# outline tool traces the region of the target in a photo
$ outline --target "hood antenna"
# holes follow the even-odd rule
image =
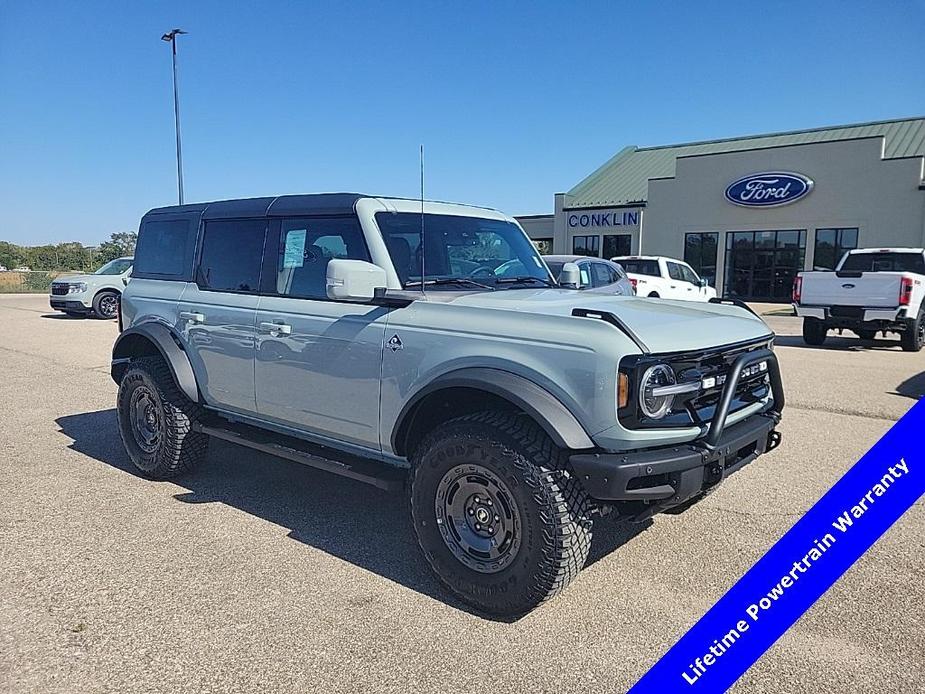
[[[426,279],[425,270],[425,240],[424,185],[424,147],[422,143],[420,146],[420,191],[421,213],[421,221],[420,236],[419,251],[421,255],[421,291],[425,294],[425,283]]]

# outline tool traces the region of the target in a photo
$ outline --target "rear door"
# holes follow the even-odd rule
[[[607,263],[591,261],[591,278],[594,289],[598,292],[618,295],[623,293],[621,287],[616,283],[619,278]]]
[[[254,384],[255,324],[263,252],[266,238],[267,223],[265,219],[246,219],[242,220],[214,220],[205,222],[194,279],[185,289],[179,301],[177,330],[185,344],[206,403],[219,408],[253,414],[256,408]]]
[[[257,406],[260,417],[328,438],[379,450],[379,417],[380,367],[388,309],[377,306],[328,300],[326,292],[326,268],[332,257],[371,261],[359,222],[354,215],[274,219],[268,251],[263,289],[257,313],[257,347],[255,371]]]

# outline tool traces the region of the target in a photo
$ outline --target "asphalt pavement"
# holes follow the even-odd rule
[[[108,356],[117,331],[114,322],[67,318],[49,311],[44,295],[0,296],[0,692],[100,692],[625,692],[925,391],[925,354],[904,354],[895,341],[832,337],[821,349],[803,346],[798,323],[779,306],[758,306],[775,331],[788,399],[780,448],[729,478],[715,493],[686,512],[634,527],[608,519],[596,525],[590,564],[564,594],[516,622],[491,621],[472,613],[441,590],[423,563],[409,525],[406,500],[361,484],[216,441],[204,466],[176,482],[151,482],[134,474],[117,434]],[[737,683],[735,692],[924,692],[925,558],[925,504],[919,502]]]

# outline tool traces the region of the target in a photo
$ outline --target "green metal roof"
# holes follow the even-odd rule
[[[647,198],[649,179],[675,176],[675,161],[679,157],[775,147],[880,136],[885,138],[884,155],[886,159],[925,155],[925,118],[912,118],[752,136],[648,148],[626,147],[570,190],[567,194],[566,207],[573,208],[644,203]]]

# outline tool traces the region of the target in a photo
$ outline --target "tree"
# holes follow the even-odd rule
[[[95,255],[95,265],[100,266],[116,258],[133,255],[137,241],[137,233],[133,232],[116,232],[111,235],[110,240],[101,243]]]

